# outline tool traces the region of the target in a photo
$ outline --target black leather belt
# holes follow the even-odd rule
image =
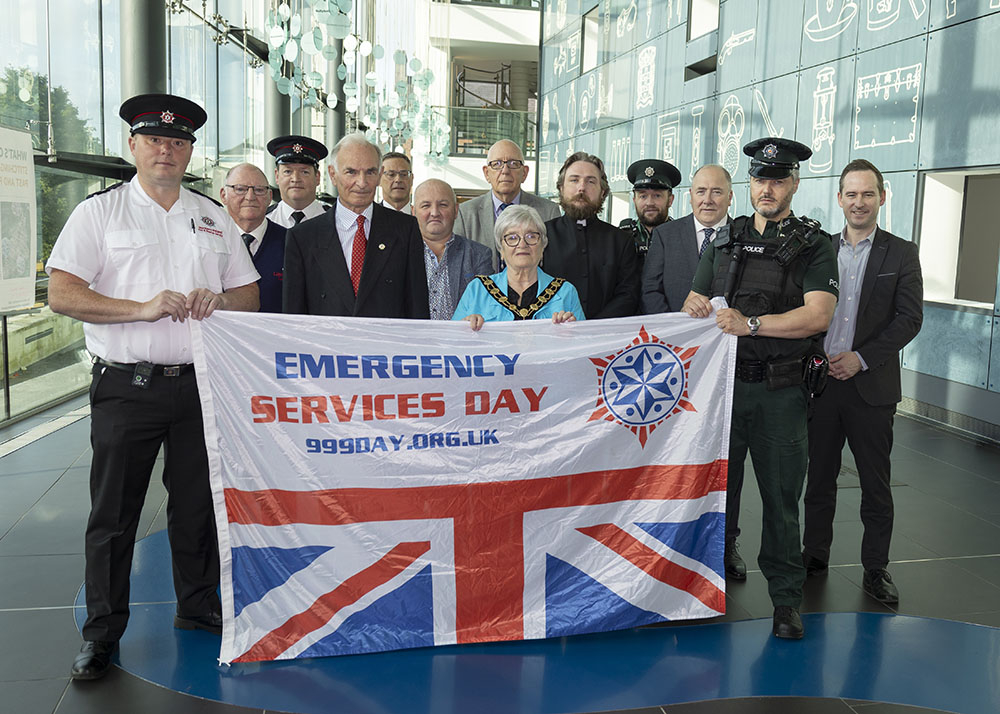
[[[178,377],[194,370],[194,365],[189,363],[188,364],[168,365],[151,365],[152,369],[151,374],[156,376],[171,377]],[[136,363],[121,363],[108,360],[95,356],[94,363],[118,370],[134,373],[136,369]]]
[[[743,382],[754,383],[765,381],[767,377],[767,362],[754,360],[736,360],[736,378]]]

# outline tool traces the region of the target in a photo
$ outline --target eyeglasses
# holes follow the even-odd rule
[[[537,232],[527,232],[522,235],[516,234],[505,234],[501,239],[510,247],[515,247],[523,240],[527,246],[533,246],[539,243],[541,236],[541,234]]]
[[[412,176],[413,172],[410,170],[385,170],[382,175],[392,180],[396,179],[397,177],[402,178],[408,178]]]
[[[226,187],[230,188],[239,196],[244,196],[251,188],[255,196],[264,196],[270,193],[271,190],[269,186],[251,186],[239,184],[233,185],[228,185],[227,183]]]
[[[496,160],[488,161],[487,164],[490,168],[496,171],[500,171],[505,165],[511,170],[518,170],[524,166],[524,161],[515,159],[511,159],[509,160]]]

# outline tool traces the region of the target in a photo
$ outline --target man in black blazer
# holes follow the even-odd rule
[[[428,318],[428,297],[423,258],[423,245],[415,218],[373,203],[380,177],[381,151],[359,132],[343,137],[331,151],[328,170],[338,192],[338,199],[333,209],[289,229],[286,238],[284,278],[284,312],[300,314],[373,317]]]
[[[252,257],[254,266],[261,276],[257,283],[260,297],[260,312],[282,313],[282,294],[283,264],[285,245],[285,228],[265,218],[271,193],[266,176],[258,167],[248,163],[243,163],[231,168],[226,176],[224,187],[220,191],[220,197],[228,212],[239,228],[244,242]]]
[[[877,228],[878,211],[885,200],[883,176],[871,162],[860,159],[850,162],[841,174],[838,201],[848,222],[842,234],[835,237],[840,275],[840,298],[824,346],[830,360],[830,375],[825,392],[815,400],[815,411],[809,423],[809,467],[806,491],[803,561],[810,576],[826,571],[829,560],[836,500],[836,485],[845,438],[856,460],[862,495],[860,513],[864,529],[861,551],[864,591],[883,603],[898,603],[898,590],[887,570],[893,522],[893,504],[890,486],[890,458],[894,412],[901,397],[899,351],[918,333],[922,320],[922,278],[917,249],[912,243]]]
[[[582,152],[576,152],[567,158],[558,174],[557,183],[564,215],[546,222],[548,244],[543,254],[542,267],[550,275],[568,280],[577,290],[587,319],[595,319],[636,315],[638,307],[640,288],[640,265],[634,242],[625,232],[597,218],[610,189],[601,158]]]
[[[725,168],[715,165],[704,165],[695,173],[690,190],[692,213],[680,219],[661,224],[653,230],[642,276],[641,308],[643,313],[679,312],[690,290],[696,268],[703,248],[719,228],[731,220],[727,214],[733,198],[731,176]]]

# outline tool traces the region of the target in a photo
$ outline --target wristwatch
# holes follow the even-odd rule
[[[760,326],[760,320],[758,316],[752,316],[747,318],[747,325],[749,329],[749,337],[756,337]]]

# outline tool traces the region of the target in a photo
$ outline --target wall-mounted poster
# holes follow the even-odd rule
[[[35,300],[36,226],[35,184],[30,133],[0,127],[0,312],[8,312],[32,306]]]

